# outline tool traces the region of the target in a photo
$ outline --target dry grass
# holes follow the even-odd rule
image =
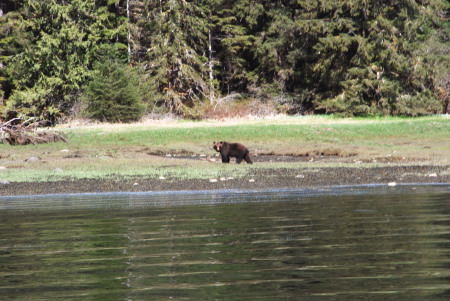
[[[278,114],[261,117],[249,114],[245,115],[215,119],[214,118],[197,121],[188,121],[168,115],[160,119],[153,119],[149,117],[144,117],[140,122],[126,123],[115,123],[95,122],[85,119],[74,119],[67,123],[59,125],[55,128],[60,129],[85,129],[90,130],[99,129],[107,131],[125,131],[130,129],[165,128],[186,128],[209,127],[214,127],[260,125],[270,124],[271,125],[321,125],[352,124],[363,124],[386,123],[391,123],[396,122],[396,118],[377,119],[335,118],[331,116],[314,115],[298,116],[290,116],[282,114]]]

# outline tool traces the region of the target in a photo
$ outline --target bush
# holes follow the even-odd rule
[[[136,77],[127,65],[121,63],[117,60],[111,59],[106,59],[105,61],[97,63],[93,75],[92,80],[86,85],[84,93],[84,99],[85,107],[84,111],[87,117],[102,121],[113,122],[127,122],[140,120],[144,113],[144,106],[141,102],[140,90],[137,86],[137,82]]]

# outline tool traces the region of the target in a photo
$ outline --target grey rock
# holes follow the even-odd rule
[[[41,158],[39,157],[31,157],[25,160],[28,162],[36,162],[41,160]]]

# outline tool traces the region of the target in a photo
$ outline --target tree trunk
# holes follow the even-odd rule
[[[213,79],[214,81],[213,74],[213,54],[212,45],[212,38],[211,29],[209,29],[209,70],[210,88],[210,103],[213,104],[215,100],[214,91],[214,86]]]
[[[127,27],[127,37],[128,55],[128,62],[131,62],[131,37],[130,28],[129,28],[131,20],[130,19],[130,0],[127,0],[127,18],[128,22]]]

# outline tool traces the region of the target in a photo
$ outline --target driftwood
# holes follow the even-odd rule
[[[36,118],[31,118],[25,121],[23,121],[22,117],[18,117],[0,125],[0,142],[9,144],[10,145],[15,145],[40,144],[56,142],[68,142],[68,140],[60,134],[52,131],[46,130],[47,131],[37,130],[37,128],[43,123],[38,121],[36,122],[32,122]]]

